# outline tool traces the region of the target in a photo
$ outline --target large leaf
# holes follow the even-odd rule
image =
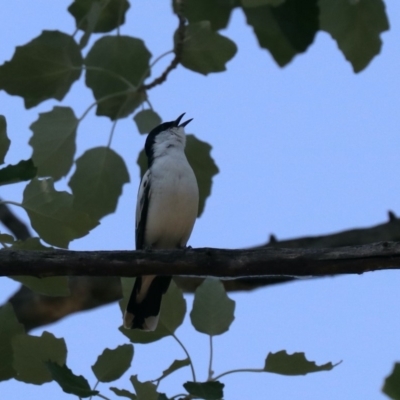
[[[212,146],[207,143],[200,140],[193,135],[188,134],[187,137],[186,147],[185,152],[189,162],[192,167],[196,177],[199,188],[199,211],[198,216],[200,216],[204,210],[206,199],[210,196],[213,176],[219,173],[219,170],[210,154]]]
[[[3,164],[4,162],[5,157],[7,153],[11,143],[7,135],[7,126],[5,117],[2,115],[0,115],[0,164]]]
[[[35,165],[38,169],[38,176],[43,177],[51,177],[58,181],[63,176],[67,175],[72,166],[76,147],[75,143],[78,120],[75,116],[73,110],[68,107],[54,107],[52,111],[44,113],[40,113],[38,119],[29,128],[34,132],[29,142],[33,149],[32,159]]]
[[[140,382],[137,378],[137,376],[132,376],[130,379],[134,387],[137,397],[138,400],[158,400],[159,393],[157,393],[157,386],[152,383],[148,381],[149,382]]]
[[[133,357],[133,352],[134,350],[132,344],[127,344],[119,346],[113,350],[106,348],[100,356],[92,367],[92,369],[97,379],[101,382],[110,382],[119,379],[129,368],[131,364]]]
[[[14,337],[12,342],[14,353],[14,367],[18,374],[17,379],[27,383],[37,384],[41,384],[52,381],[52,377],[44,362],[48,361],[52,361],[62,365],[66,362],[67,350],[64,338],[57,339],[53,334],[44,331],[40,337],[27,335],[19,335]]]
[[[235,302],[227,296],[223,285],[219,280],[212,278],[206,278],[203,282],[196,290],[193,304],[193,308],[190,314],[192,324],[197,331],[210,335],[218,335],[227,331],[234,319]]]
[[[13,276],[12,279],[21,283],[33,291],[40,294],[48,296],[70,296],[69,284],[69,280],[67,276],[54,277],[42,278],[38,278],[31,276]]]
[[[295,353],[290,355],[284,350],[275,353],[269,353],[265,361],[264,371],[284,375],[305,375],[309,373],[323,371],[328,371],[333,369],[337,364],[333,365],[331,362],[318,366],[314,361],[308,361],[303,353]]]
[[[126,36],[105,36],[100,39],[93,45],[86,58],[85,63],[87,67],[86,78],[86,85],[92,89],[94,96],[97,100],[104,99],[98,103],[97,111],[97,115],[104,115],[114,119],[125,117],[134,111],[145,99],[145,93],[141,91],[135,91],[149,74],[149,62],[151,55],[142,40]]]
[[[227,27],[231,13],[237,2],[236,0],[185,0],[182,4],[182,12],[191,24],[202,21],[209,21],[213,30],[219,30]],[[174,10],[177,12],[177,8],[180,4],[179,2],[173,1]]]
[[[395,363],[394,366],[392,373],[387,377],[386,377],[383,388],[382,387],[382,392],[392,399],[396,400],[400,400],[400,363]]]
[[[181,59],[181,64],[185,67],[196,72],[206,75],[212,72],[219,72],[227,70],[225,64],[236,54],[237,48],[234,42],[227,38],[213,31],[209,21],[203,21],[191,24],[186,28],[185,37]],[[175,41],[178,37],[175,33]]]
[[[15,315],[13,307],[10,303],[7,303],[0,308],[0,377],[0,381],[8,380],[16,376],[16,372],[13,367],[13,362],[14,358],[13,354],[12,341],[13,337],[20,334],[24,334],[24,330],[23,325],[19,323]]]
[[[23,46],[18,46],[11,61],[5,62],[0,68],[0,89],[4,90],[11,95],[23,96],[26,108],[31,108],[45,100],[52,98],[62,100],[70,88],[73,82],[79,79],[81,73],[82,57],[78,46],[71,36],[58,31],[43,31],[40,36]]]
[[[93,219],[97,220],[115,211],[121,194],[123,185],[129,182],[129,176],[127,168],[123,159],[118,154],[108,147],[97,147],[86,151],[76,162],[76,170],[69,182],[74,198],[74,207],[78,210],[82,211],[90,215]]]
[[[172,280],[167,292],[163,297],[161,307],[159,321],[156,330],[151,332],[144,332],[140,330],[129,330],[122,327],[119,328],[122,333],[129,338],[132,343],[150,343],[158,340],[162,338],[173,334],[182,323],[186,312],[186,302],[181,291]],[[130,292],[132,289],[132,280],[129,281],[129,285],[124,285],[125,279],[121,279],[123,288],[124,298],[122,305],[123,310],[129,298]]]
[[[186,390],[193,396],[203,399],[210,400],[219,400],[223,398],[223,389],[225,385],[217,381],[212,381],[208,382],[187,382],[183,385]]]
[[[0,170],[0,185],[4,185],[22,182],[23,181],[29,180],[35,177],[37,173],[37,169],[34,165],[32,159],[27,160],[21,160],[18,164],[14,165],[9,165],[5,167]]]
[[[37,231],[41,238],[48,243],[60,247],[68,247],[69,242],[75,239],[85,236],[97,224],[85,213],[77,210],[73,208],[73,196],[66,192],[59,192],[54,189],[53,180],[50,178],[41,180],[33,179],[26,187],[23,194],[23,200],[22,205],[27,212],[33,228]]]
[[[385,6],[382,0],[364,0],[360,1],[340,0],[319,0],[319,4],[321,12],[320,18],[321,24],[321,29],[330,33],[333,38],[337,41],[338,46],[343,53],[345,57],[352,65],[354,72],[359,72],[367,66],[374,56],[380,53],[382,42],[379,35],[390,28],[385,11]]]
[[[258,7],[244,8],[243,9],[247,18],[247,23],[253,27],[256,36],[261,47],[269,50],[275,61],[282,67],[289,63],[297,53],[305,52],[309,45],[313,42],[315,35],[319,28],[319,11],[317,3],[318,0],[304,0],[300,2],[297,0],[286,0],[284,3],[276,7],[266,5]]]
[[[82,30],[87,31],[90,24],[89,20],[91,15],[91,12],[97,5],[100,10],[97,17],[92,32],[109,32],[124,24],[125,20],[125,15],[130,6],[128,0],[74,0],[72,4],[68,8],[68,10],[75,19],[77,28]]]
[[[50,372],[52,377],[60,386],[64,392],[78,396],[82,398],[90,397],[98,394],[99,392],[95,390],[91,390],[88,382],[82,375],[78,376],[73,374],[71,370],[65,365],[61,366],[51,361],[47,361],[45,364]]]
[[[212,146],[198,139],[193,135],[189,134],[185,136],[187,139],[185,152],[188,160],[195,174],[199,189],[199,207],[198,216],[201,216],[204,210],[206,201],[211,193],[213,175],[214,176],[219,173],[219,170],[210,154]],[[142,178],[147,169],[147,159],[144,149],[139,154],[137,162],[140,168],[140,176]]]
[[[147,109],[148,110],[143,110],[139,112],[134,116],[134,120],[137,126],[139,133],[144,134],[144,133],[148,133],[154,128],[159,125],[162,121],[159,115],[155,112],[153,110]]]

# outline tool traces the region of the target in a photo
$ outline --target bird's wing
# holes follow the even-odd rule
[[[145,231],[150,198],[150,183],[151,171],[147,170],[142,179],[139,189],[137,201],[136,212],[136,248],[137,250],[145,248]]]

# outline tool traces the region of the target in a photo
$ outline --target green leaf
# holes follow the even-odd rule
[[[93,219],[97,220],[115,211],[118,203],[118,200],[122,193],[122,186],[130,181],[128,171],[124,161],[116,152],[107,147],[98,147],[87,150],[76,162],[76,170],[69,182],[74,198],[74,208],[90,215]]]
[[[221,334],[227,331],[234,319],[235,302],[228,297],[224,288],[221,282],[214,278],[206,278],[203,282],[196,290],[193,304],[193,308],[190,314],[191,321],[196,330],[198,331],[212,336]]]
[[[158,340],[164,337],[172,335],[182,323],[186,312],[186,302],[181,291],[172,280],[167,292],[163,297],[160,313],[159,321],[156,330],[151,332],[144,332],[140,330],[131,330],[121,327],[118,329],[134,343],[150,343]],[[133,285],[129,285],[129,290],[124,289],[124,302],[121,303],[123,309],[129,298],[130,292],[132,289]],[[125,278],[121,279],[123,287],[127,288],[128,285],[124,285]]]
[[[57,180],[68,174],[72,166],[74,156],[76,149],[76,131],[78,124],[78,119],[76,118],[72,109],[68,107],[54,107],[52,111],[44,113],[40,113],[38,119],[29,127],[33,131],[33,135],[29,141],[29,143],[33,149],[32,159],[35,165],[38,169],[38,176],[43,177],[51,177]]]
[[[217,381],[203,382],[205,383],[197,382],[187,382],[182,386],[187,390],[189,394],[202,399],[211,400],[219,400],[223,398],[223,389],[225,385]]]
[[[124,397],[128,398],[132,400],[136,400],[137,398],[137,396],[127,390],[123,389],[120,389],[113,387],[108,388],[115,393],[113,394],[115,394],[120,397]]]
[[[382,42],[380,38],[380,34],[389,29],[389,25],[385,10],[385,6],[382,0],[364,0],[360,1],[340,0],[319,0],[321,29],[327,31],[337,43],[344,56],[352,65],[354,72],[359,72],[363,70],[376,55],[380,53]]]
[[[392,399],[396,400],[400,400],[400,363],[395,363],[394,366],[392,373],[387,377],[386,377],[383,388],[382,387],[382,392]]]
[[[43,31],[40,36],[23,46],[18,46],[11,61],[5,62],[0,68],[0,89],[4,90],[11,95],[17,95],[24,98],[25,108],[31,108],[48,99],[53,98],[58,100],[62,100],[69,90],[74,81],[79,80],[83,60],[78,46],[71,36],[58,31]]]
[[[55,362],[62,365],[66,362],[67,350],[64,338],[57,339],[53,334],[44,331],[40,337],[27,335],[19,335],[14,337],[12,342],[14,353],[14,361],[13,365],[18,374],[17,379],[24,382],[38,385],[52,381],[52,376],[49,371],[44,362],[49,361]]]
[[[132,344],[126,344],[119,346],[113,350],[106,348],[100,356],[92,367],[92,369],[97,379],[101,382],[110,382],[118,379],[130,368],[133,357],[134,350]]]
[[[13,354],[12,341],[13,337],[20,334],[24,334],[24,329],[23,325],[19,323],[15,315],[13,307],[10,303],[7,303],[0,308],[0,381],[8,380],[16,376],[16,372],[13,367],[13,362],[14,358]]]
[[[99,12],[94,25],[93,32],[109,32],[122,25],[125,23],[125,15],[130,6],[128,0],[74,0],[72,4],[68,8],[68,10],[75,19],[77,28],[82,30],[87,31],[90,24],[90,20],[91,12],[96,5],[100,8],[100,12]]]
[[[50,250],[54,248],[52,247],[48,247],[41,244],[40,239],[36,237],[32,237],[25,240],[24,241],[20,240],[16,241],[11,247],[12,249],[21,250]]]
[[[99,100],[107,96],[107,98],[99,103],[97,109],[97,115],[105,115],[112,119],[123,118],[130,114],[145,100],[146,96],[144,92],[136,90],[149,74],[149,62],[151,55],[142,40],[126,36],[105,36],[100,39],[93,45],[86,58],[85,63],[87,67],[86,78],[86,85],[92,89],[95,99]]]
[[[172,364],[165,370],[164,370],[160,379],[162,379],[171,374],[177,370],[190,365],[190,361],[187,357],[186,359],[180,360],[174,360]]]
[[[11,143],[7,135],[7,126],[5,117],[2,115],[0,115],[0,164],[3,164],[4,162],[5,157],[9,149]]]
[[[93,396],[98,394],[99,392],[95,390],[91,390],[88,382],[82,375],[78,376],[73,374],[71,370],[65,365],[61,366],[56,363],[50,361],[46,361],[45,364],[50,372],[52,377],[60,386],[65,393],[73,394],[82,398]]]
[[[67,276],[54,277],[42,278],[38,278],[31,276],[11,276],[12,279],[21,283],[33,291],[42,295],[59,297],[60,296],[68,296],[71,294],[69,288],[69,280]]]
[[[204,210],[206,199],[210,196],[213,176],[219,173],[219,170],[210,154],[211,152],[212,146],[207,143],[200,140],[193,135],[186,135],[187,140],[185,152],[188,160],[195,174],[199,188],[199,209],[198,216],[200,216]]]
[[[157,393],[157,390],[156,385],[148,381],[146,382],[141,382],[138,380],[136,375],[130,377],[130,379],[134,387],[137,397],[138,400],[158,400],[159,393]]]
[[[313,42],[315,35],[319,28],[319,9],[317,3],[318,0],[303,0],[301,3],[296,0],[287,0],[278,7],[272,7],[268,5],[259,7],[243,8],[247,19],[247,23],[252,26],[259,43],[262,48],[268,49],[275,61],[282,67],[289,63],[295,55],[306,51],[309,45]]]
[[[22,205],[27,212],[33,228],[37,231],[41,238],[48,243],[60,247],[68,247],[69,242],[73,240],[87,235],[96,224],[87,214],[73,209],[73,196],[65,191],[59,192],[54,189],[53,180],[51,178],[42,180],[34,179],[26,186],[23,195],[23,201]]]
[[[134,116],[134,120],[137,126],[139,133],[143,134],[148,133],[154,128],[160,124],[161,124],[162,120],[158,114],[152,110],[148,109],[149,110],[144,110],[139,112]]]
[[[269,353],[265,361],[264,371],[284,375],[305,375],[309,373],[323,371],[328,371],[333,369],[337,364],[334,365],[330,362],[319,366],[314,362],[306,360],[304,353],[295,353],[290,355],[284,350],[275,353]]]
[[[211,145],[198,139],[193,135],[189,134],[185,136],[187,138],[185,152],[188,160],[195,174],[199,189],[199,207],[198,216],[201,216],[204,210],[206,201],[211,193],[213,175],[214,176],[219,173],[219,170],[210,154],[212,147]],[[140,177],[142,178],[147,169],[147,159],[144,149],[139,154],[137,161],[140,169]]]
[[[185,0],[182,7],[183,14],[189,20],[190,24],[202,21],[209,21],[213,30],[219,30],[227,27],[231,13],[237,2],[236,0]],[[177,12],[177,2],[173,1],[174,11]]]
[[[32,159],[27,160],[21,160],[18,164],[14,165],[9,165],[5,167],[0,170],[0,186],[3,185],[11,184],[29,180],[35,177],[37,173],[37,169],[34,165]]]
[[[286,0],[241,0],[241,3],[243,7],[257,7],[267,5],[277,6],[283,3]]]
[[[6,234],[0,234],[0,242],[2,243],[9,244],[13,244],[15,241],[14,237],[12,235]]]
[[[212,72],[219,72],[227,70],[225,64],[236,54],[237,50],[236,44],[229,39],[213,31],[209,21],[204,21],[190,24],[186,29],[184,44],[181,59],[181,64],[186,68],[205,75]],[[177,34],[175,34],[175,41],[177,41]]]

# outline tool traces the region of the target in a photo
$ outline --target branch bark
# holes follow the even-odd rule
[[[110,276],[173,275],[197,277],[212,276],[227,279],[246,277],[303,277],[330,276],[340,274],[359,274],[370,271],[386,269],[398,269],[400,265],[400,242],[381,242],[368,245],[321,249],[298,248],[294,249],[268,247],[246,250],[229,250],[209,248],[178,250],[136,251],[68,251],[62,250],[40,251],[18,251],[7,249],[0,251],[0,276],[10,276],[27,275],[39,277],[62,276]]]

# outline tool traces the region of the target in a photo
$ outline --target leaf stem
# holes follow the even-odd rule
[[[211,335],[209,335],[210,353],[209,363],[208,374],[208,381],[212,380],[212,378],[214,371],[212,370],[213,354],[213,336]]]
[[[105,400],[111,400],[109,398],[99,393],[95,395]]]
[[[175,334],[176,333],[172,333],[172,337],[176,340],[181,347],[185,353],[188,359],[189,359],[191,371],[192,373],[193,381],[196,382],[196,377],[194,368],[192,360],[189,353],[186,348],[183,344]]]
[[[99,380],[98,379],[94,386],[92,390],[94,391],[98,385],[99,384]],[[93,395],[91,395],[89,400],[92,400]]]
[[[168,50],[170,51],[167,51],[163,53],[154,60],[150,65],[149,69],[150,69],[163,58],[168,55],[171,54],[175,53],[174,52],[173,50]]]
[[[112,126],[110,133],[109,140],[107,146],[109,148],[110,148],[113,137],[118,119],[115,119]]]
[[[0,204],[7,204],[14,205],[19,207],[24,208],[22,204],[20,203],[9,200],[4,200],[0,202]]]
[[[227,371],[213,378],[212,380],[215,381],[226,375],[234,373],[243,372],[265,372],[264,369],[237,369],[233,370]]]

